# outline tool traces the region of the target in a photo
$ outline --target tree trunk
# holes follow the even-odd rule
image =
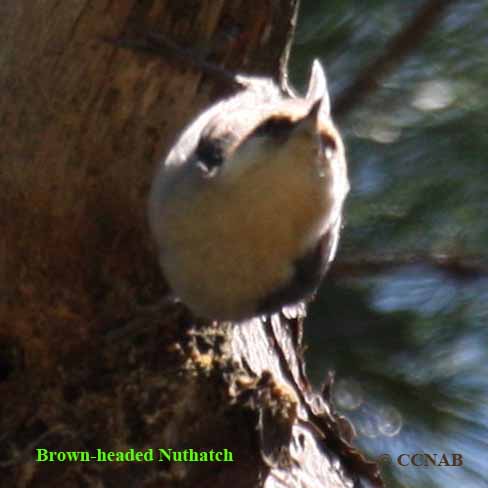
[[[213,487],[296,486],[306,475],[310,481],[301,486],[342,486],[364,474],[378,481],[377,469],[351,447],[340,420],[332,415],[325,402],[313,394],[303,373],[300,318],[287,319],[282,315],[236,324],[197,324],[182,306],[170,306],[153,313],[141,307],[156,302],[166,292],[145,222],[146,196],[154,168],[185,124],[210,102],[230,88],[168,52],[159,57],[118,46],[106,39],[143,39],[151,31],[198,52],[210,61],[244,73],[277,74],[292,31],[296,0],[250,2],[243,0],[96,0],[3,0],[0,6],[1,99],[0,204],[0,466],[2,486],[150,486]],[[37,448],[52,451],[104,452],[154,449],[155,462],[37,462]],[[159,449],[230,449],[234,463],[160,463]]]

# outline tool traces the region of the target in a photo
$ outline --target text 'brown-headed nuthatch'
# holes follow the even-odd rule
[[[331,119],[326,79],[321,64],[315,60],[305,98],[286,93],[269,79],[236,76],[236,81],[243,87],[240,92],[213,105],[196,118],[182,134],[158,170],[153,182],[149,200],[149,223],[156,241],[162,270],[174,294],[197,315],[218,320],[239,320],[277,311],[284,306],[294,304],[313,295],[335,254],[340,234],[342,207],[349,188],[343,142]]]

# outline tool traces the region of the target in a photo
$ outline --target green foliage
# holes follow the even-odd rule
[[[484,1],[454,2],[444,18],[432,30],[422,44],[359,105],[337,122],[346,140],[352,188],[346,207],[346,223],[335,268],[321,289],[307,324],[308,364],[313,378],[319,384],[328,368],[337,371],[336,406],[352,419],[358,429],[358,442],[373,456],[388,452],[393,458],[403,452],[461,452],[465,461],[463,468],[419,468],[394,465],[384,469],[392,487],[487,487],[488,393],[488,254],[488,109],[487,82],[488,10]],[[302,86],[313,58],[319,57],[326,67],[333,101],[383,51],[392,37],[406,26],[422,3],[386,0],[317,2],[309,0],[303,2],[291,69],[296,85]],[[401,425],[397,432],[391,427],[397,420]],[[463,272],[469,263],[470,273]]]

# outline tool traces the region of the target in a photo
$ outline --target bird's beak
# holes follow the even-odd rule
[[[307,91],[306,98],[308,101],[313,102],[320,99],[321,101],[321,110],[323,114],[330,116],[330,101],[327,84],[326,76],[323,68],[320,62],[316,59],[313,64],[312,70]]]
[[[322,99],[317,99],[312,105],[304,119],[299,122],[295,130],[299,132],[304,132],[308,134],[315,134],[317,131],[317,126],[319,114],[322,104]]]

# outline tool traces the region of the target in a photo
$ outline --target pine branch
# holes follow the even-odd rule
[[[348,114],[365,99],[378,89],[381,81],[385,78],[411,54],[415,51],[431,31],[434,26],[442,17],[453,0],[428,0],[413,17],[409,24],[392,38],[381,55],[375,60],[364,68],[350,86],[346,88],[338,98],[332,111],[336,117],[342,117]]]
[[[353,259],[340,259],[336,261],[330,271],[330,276],[335,278],[368,276],[391,270],[399,267],[413,265],[424,265],[436,268],[450,275],[454,278],[460,280],[473,280],[484,276],[488,276],[488,264],[487,259],[480,256],[470,256],[435,254],[404,254],[400,255],[380,256],[359,256]]]

